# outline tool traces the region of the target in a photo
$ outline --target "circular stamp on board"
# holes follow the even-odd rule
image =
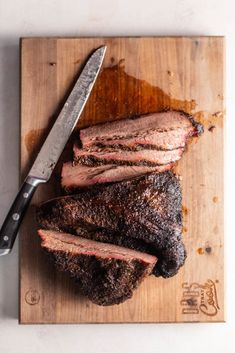
[[[37,290],[33,289],[31,289],[27,291],[25,295],[25,300],[27,304],[31,305],[35,305],[39,303],[40,299],[40,295]]]

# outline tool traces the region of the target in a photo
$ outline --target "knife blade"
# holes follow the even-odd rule
[[[55,166],[82,112],[91,92],[102,65],[106,50],[106,45],[95,50],[86,63],[71,92],[38,154],[34,162],[9,211],[4,221],[0,231],[0,256],[8,254],[12,250],[17,233],[20,225],[34,193],[37,187],[41,183],[45,183],[49,180]]]

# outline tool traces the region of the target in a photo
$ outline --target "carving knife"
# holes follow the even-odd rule
[[[73,89],[70,94],[40,151],[29,173],[19,191],[5,219],[0,231],[0,255],[6,255],[11,251],[20,225],[34,193],[37,187],[41,183],[45,183],[49,180],[53,170],[79,118],[88,99],[98,75],[105,55],[106,46],[103,46],[94,51],[86,63]]]

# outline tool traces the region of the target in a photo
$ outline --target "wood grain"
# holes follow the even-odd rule
[[[58,185],[58,178],[62,161],[68,159],[71,153],[71,143],[76,136],[76,132],[71,138],[49,183],[41,187],[36,194],[21,229],[20,264],[20,323],[99,323],[156,322],[209,322],[224,321],[224,303],[223,178],[224,70],[224,41],[222,37],[146,37],[140,38],[28,38],[21,40],[21,167],[22,177],[26,174],[49,129],[56,117],[61,105],[84,62],[92,50],[101,45],[107,44],[107,51],[103,68],[77,128],[104,121],[167,108],[182,109],[192,114],[204,124],[205,132],[201,138],[191,143],[175,170],[182,176],[184,227],[183,235],[188,254],[185,265],[175,277],[168,279],[149,277],[135,293],[132,299],[118,306],[106,307],[96,306],[80,295],[72,281],[63,274],[56,272],[40,248],[39,240],[36,233],[35,212],[35,205],[61,192]]]

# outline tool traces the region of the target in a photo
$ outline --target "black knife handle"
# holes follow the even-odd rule
[[[14,244],[17,234],[20,225],[22,221],[26,211],[29,205],[38,184],[34,183],[31,184],[26,181],[23,184],[18,193],[5,219],[0,231],[0,249],[2,253],[6,253],[10,252]]]

